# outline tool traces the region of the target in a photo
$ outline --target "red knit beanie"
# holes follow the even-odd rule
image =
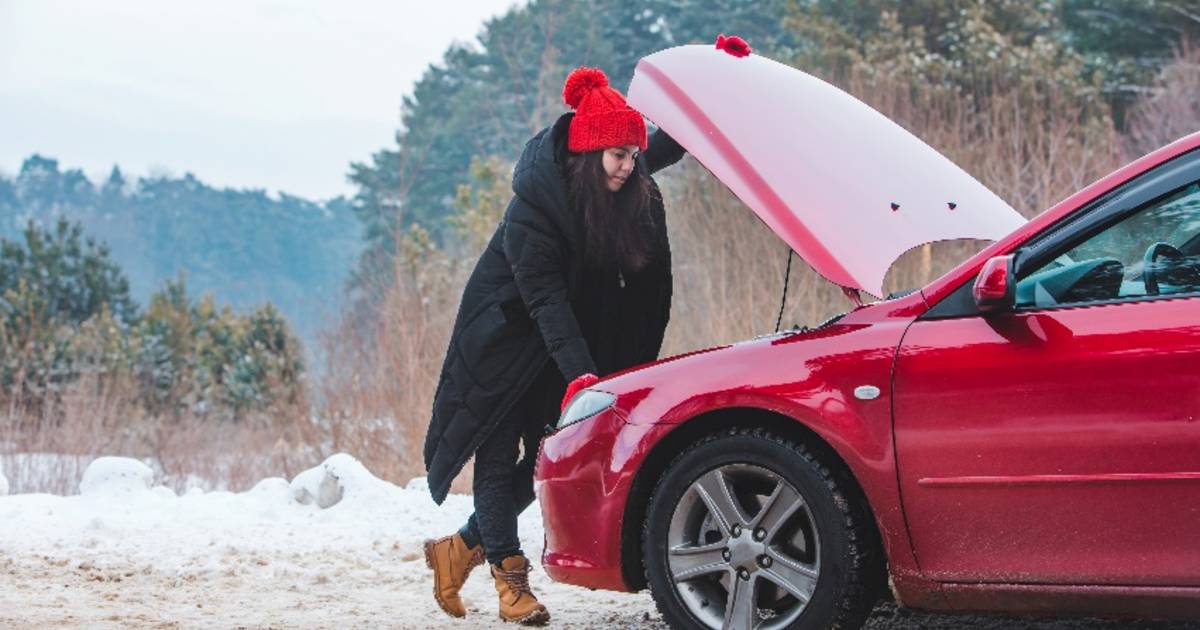
[[[576,111],[569,128],[568,139],[568,150],[579,153],[627,145],[636,145],[642,150],[647,149],[647,133],[645,123],[641,114],[628,106],[622,94],[609,86],[606,75],[599,68],[579,67],[570,73],[563,87],[563,97],[566,104]]]

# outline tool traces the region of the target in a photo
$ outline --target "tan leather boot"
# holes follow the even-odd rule
[[[531,567],[523,555],[515,555],[504,559],[500,567],[492,566],[491,570],[499,597],[499,615],[502,620],[515,622],[525,625],[544,625],[549,621],[550,615],[544,606],[540,604],[529,588],[528,577]]]
[[[424,549],[427,565],[433,570],[434,576],[433,590],[436,601],[445,612],[454,617],[465,617],[466,610],[459,593],[470,572],[485,561],[484,551],[481,545],[469,549],[458,533],[435,540],[424,540]]]

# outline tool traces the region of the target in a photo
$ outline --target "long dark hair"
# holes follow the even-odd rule
[[[615,263],[624,271],[636,271],[645,267],[653,256],[653,244],[650,237],[650,206],[652,202],[652,186],[640,167],[636,166],[623,186],[615,194],[607,188],[607,174],[603,165],[603,150],[582,153],[569,153],[566,162],[569,198],[573,210],[581,213],[585,232],[585,260],[590,267],[599,268]]]

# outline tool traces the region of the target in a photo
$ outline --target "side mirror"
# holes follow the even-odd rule
[[[983,265],[973,287],[973,295],[975,303],[981,313],[992,313],[1010,310],[1015,306],[1015,294],[1014,259],[1012,255],[993,257]]]

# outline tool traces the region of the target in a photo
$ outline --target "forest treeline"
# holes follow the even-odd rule
[[[1086,118],[1109,117],[1121,129],[1132,103],[1152,91],[1155,78],[1183,42],[1200,34],[1200,3],[1195,0],[648,0],[619,0],[598,4],[564,0],[537,0],[487,22],[476,42],[452,45],[440,63],[432,65],[404,100],[395,144],[378,150],[369,162],[352,165],[351,178],[358,188],[352,204],[365,229],[364,252],[352,283],[369,307],[390,282],[398,235],[418,223],[443,244],[453,241],[445,219],[453,213],[456,187],[469,183],[471,159],[492,156],[513,161],[525,140],[563,111],[560,89],[567,72],[579,64],[604,68],[614,86],[625,89],[639,57],[673,45],[712,42],[718,33],[739,34],[762,54],[842,83],[850,72],[943,87],[977,102],[997,83],[1020,82],[1053,87],[1067,98],[1094,103]]]
[[[81,227],[62,218],[46,230],[31,222],[18,241],[0,240],[0,404],[25,413],[12,419],[35,423],[54,420],[68,391],[78,393],[81,386],[96,393],[120,391],[142,415],[158,417],[173,424],[187,417],[238,421],[282,407],[304,404],[302,349],[283,318],[269,302],[243,314],[216,303],[211,294],[190,300],[184,277],[169,281],[151,295],[144,309],[130,297],[129,281],[106,247],[83,235]]]
[[[328,306],[337,300],[359,251],[360,227],[347,201],[343,197],[320,203],[283,193],[273,197],[262,191],[211,187],[193,175],[129,178],[115,165],[105,179],[93,183],[80,169],[63,167],[54,159],[34,154],[11,176],[0,175],[0,238],[19,240],[30,222],[49,229],[62,217],[80,226],[86,236],[107,245],[112,259],[128,278],[131,298],[145,305],[153,292],[182,272],[194,297],[210,291],[221,301],[243,312],[269,302],[285,315],[305,341],[315,341],[317,331],[338,314]]]

